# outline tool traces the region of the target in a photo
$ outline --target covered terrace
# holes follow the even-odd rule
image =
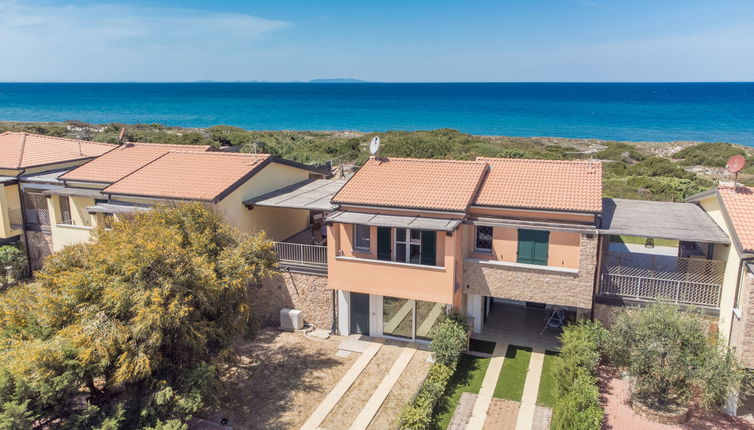
[[[601,250],[597,299],[606,303],[663,300],[684,305],[692,305],[713,309],[718,309],[723,280],[725,262],[720,260],[728,254],[722,251],[730,244],[730,239],[700,206],[690,203],[660,202],[605,198],[603,202],[603,214],[599,230],[602,243]],[[627,238],[643,238],[645,243],[634,243]],[[661,239],[672,246],[654,246]],[[618,245],[610,240],[618,238]]]

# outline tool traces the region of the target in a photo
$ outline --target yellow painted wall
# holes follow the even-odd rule
[[[20,209],[20,201],[18,184],[10,185],[2,186],[3,191],[0,195],[0,238],[9,238],[23,233],[21,229],[11,229],[9,210]]]
[[[718,323],[719,332],[723,339],[727,340],[730,332],[731,323],[733,316],[733,308],[735,299],[736,283],[741,255],[732,242],[730,245],[716,244],[713,253],[713,259],[725,261],[725,270],[720,303],[720,313]],[[730,226],[726,223],[719,200],[716,193],[698,202],[700,205],[725,233],[733,240],[733,235]]]
[[[462,225],[465,237],[465,246],[468,255],[472,258],[487,260],[493,260],[516,263],[517,259],[518,241],[518,229],[514,228],[493,227],[493,236],[492,253],[475,252],[475,225]],[[573,232],[551,231],[549,239],[548,256],[548,266],[578,269],[580,254],[580,233]]]
[[[60,208],[60,196],[54,195],[47,199],[48,207],[50,215],[50,226],[53,243],[53,251],[57,252],[67,245],[86,242],[90,240],[90,234],[93,227],[92,217],[87,213],[85,207],[94,205],[94,199],[83,197],[69,197],[71,213],[72,225],[60,224],[62,219]]]
[[[230,225],[243,232],[255,232],[265,228],[268,232],[268,236],[273,240],[281,241],[306,228],[308,224],[308,211],[300,210],[277,210],[269,211],[258,207],[248,211],[242,202],[308,179],[309,171],[276,163],[270,163],[248,181],[235,190],[216,205],[217,210],[222,214]],[[276,218],[283,215],[285,218]]]

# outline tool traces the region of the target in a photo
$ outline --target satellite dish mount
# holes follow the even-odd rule
[[[729,158],[726,164],[726,167],[730,172],[735,174],[734,187],[738,186],[737,185],[737,180],[738,174],[745,166],[745,162],[746,162],[745,158],[741,155],[734,155]]]
[[[377,155],[380,145],[380,138],[376,135],[371,141],[369,147],[370,152],[376,159]]]

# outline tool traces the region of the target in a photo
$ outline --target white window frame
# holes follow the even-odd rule
[[[492,253],[493,242],[494,234],[494,227],[485,225],[476,225],[474,231],[474,251],[477,253]],[[486,228],[490,228],[490,248],[480,248],[476,245],[478,245],[478,232],[480,227]]]
[[[361,252],[371,252],[371,227],[367,225],[361,224],[353,224],[353,250]],[[366,228],[367,232],[367,246],[359,246],[359,238],[358,231],[360,227]]]
[[[406,228],[395,228],[393,234],[394,241],[393,246],[393,261],[410,264],[422,264],[420,263],[411,263],[410,260],[411,251],[410,253],[411,246],[418,246],[419,248],[420,261],[421,259],[422,246],[421,241],[421,230],[412,230],[419,232],[419,238],[415,239],[411,238],[412,229]],[[405,255],[399,259],[398,252],[398,244],[405,244]],[[405,230],[406,234],[405,241],[399,241],[397,231],[399,230]]]

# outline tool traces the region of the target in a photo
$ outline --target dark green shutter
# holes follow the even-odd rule
[[[549,231],[522,230],[522,229],[518,231],[518,253],[517,262],[527,264],[547,265],[548,259],[549,235]]]
[[[384,261],[391,261],[391,228],[385,227],[377,227],[377,259]]]
[[[533,264],[533,230],[518,230],[518,250],[517,261],[518,263]]]
[[[533,257],[533,264],[543,265],[547,265],[548,261],[548,251],[549,235],[549,231],[536,231],[534,232]]]
[[[436,265],[436,237],[437,233],[434,231],[422,231],[421,236],[421,265],[429,265],[433,266]]]

